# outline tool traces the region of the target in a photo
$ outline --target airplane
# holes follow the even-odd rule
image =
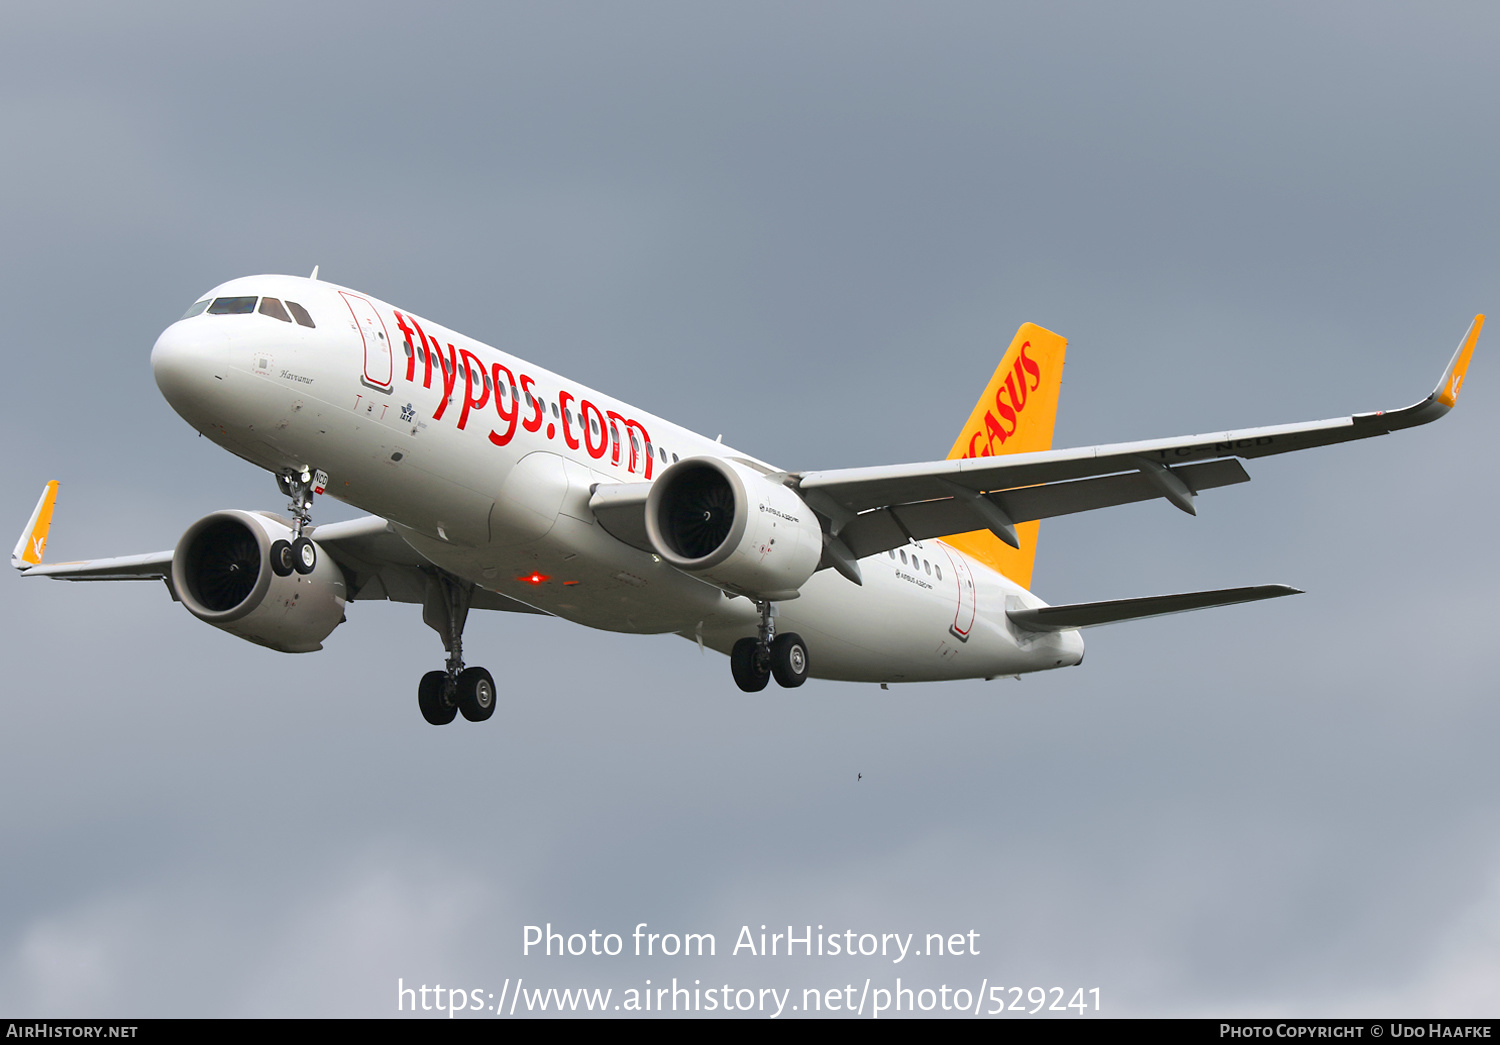
[[[1051,447],[1067,341],[1041,326],[1022,324],[943,461],[790,472],[355,290],[313,276],[261,275],[230,280],[203,295],[155,341],[150,363],[160,392],[190,425],[228,451],[275,474],[288,513],[223,509],[198,520],[165,552],[64,563],[42,561],[59,483],[48,482],[11,558],[23,575],[76,581],[157,580],[198,619],[254,643],[287,653],[318,651],[353,602],[382,599],[417,604],[446,651],[446,666],[421,677],[417,705],[429,724],[488,720],[498,701],[492,674],[463,660],[463,635],[471,609],[549,614],[594,628],[633,633],[674,633],[729,656],[732,677],[742,691],[801,686],[808,677],[882,684],[1013,676],[1079,664],[1084,654],[1081,628],[1296,594],[1295,587],[1266,585],[1051,607],[1030,591],[1039,520],[1155,498],[1193,515],[1197,494],[1250,479],[1240,461],[1373,436],[1432,422],[1454,407],[1485,316],[1475,317],[1432,394],[1411,406],[1313,422],[1060,450]],[[327,494],[371,514],[351,521],[313,524],[314,497]]]

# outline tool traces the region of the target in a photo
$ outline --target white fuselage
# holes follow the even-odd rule
[[[324,282],[287,276],[257,276],[226,282],[207,297],[258,296],[298,302],[314,318],[315,329],[262,314],[198,314],[167,327],[152,352],[157,383],[174,409],[206,436],[248,461],[274,471],[307,467],[327,474],[326,493],[386,520],[429,561],[464,580],[580,624],[612,631],[679,634],[726,653],[737,639],[756,634],[756,607],[611,536],[595,519],[588,503],[595,484],[645,482],[678,459],[704,455],[732,460],[771,475],[772,466],[496,349],[362,294]],[[1012,581],[939,540],[861,560],[862,587],[827,569],[815,574],[795,600],[777,603],[777,629],[803,635],[815,677],[876,682],[914,681],[1011,675],[1078,663],[1084,647],[1076,632],[1036,635],[1011,626],[1005,609],[1044,605]]]

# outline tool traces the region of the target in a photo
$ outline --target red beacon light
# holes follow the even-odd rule
[[[516,578],[518,581],[534,585],[538,585],[546,582],[550,579],[549,575],[544,575],[537,572],[534,572],[528,575],[523,575]]]

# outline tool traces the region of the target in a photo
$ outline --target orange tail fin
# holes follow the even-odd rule
[[[1066,339],[1033,323],[1022,324],[957,439],[947,459],[966,458],[1048,450],[1051,446],[1067,343]],[[1033,521],[1016,525],[1020,549],[1012,549],[988,530],[978,530],[942,538],[945,542],[993,568],[1025,588],[1030,588],[1040,523]]]

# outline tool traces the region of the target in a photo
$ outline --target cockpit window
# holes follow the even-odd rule
[[[204,312],[212,299],[204,299],[193,304],[181,318],[182,319],[192,318]]]
[[[291,323],[291,319],[279,300],[271,297],[263,297],[261,301],[259,313],[272,317],[284,322]]]
[[[246,314],[254,312],[257,299],[254,295],[246,297],[222,297],[215,299],[213,303],[208,309],[208,313],[213,315]]]
[[[315,328],[315,324],[307,310],[299,304],[291,301],[286,301],[285,304],[287,308],[295,318],[297,323],[308,328]]]

